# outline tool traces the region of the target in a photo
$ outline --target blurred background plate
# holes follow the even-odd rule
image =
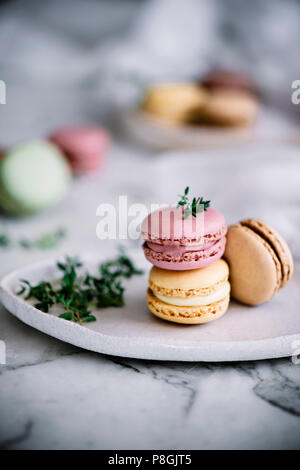
[[[249,142],[255,138],[255,132],[254,128],[237,128],[233,129],[205,127],[203,126],[183,126],[169,124],[161,120],[155,118],[143,111],[136,108],[128,108],[121,111],[121,119],[124,127],[130,136],[137,140],[142,144],[158,149],[193,148],[212,148],[237,145]]]
[[[206,127],[204,126],[173,125],[152,116],[136,107],[126,107],[119,111],[119,115],[122,127],[126,133],[133,139],[146,146],[155,150],[188,149],[203,149],[229,147],[254,142],[268,143],[275,142],[299,144],[300,140],[299,125],[294,115],[290,116],[281,110],[271,107],[262,105],[257,120],[253,126],[237,128]]]

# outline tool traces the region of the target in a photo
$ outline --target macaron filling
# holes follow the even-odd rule
[[[230,290],[230,285],[228,281],[225,281],[219,288],[219,289],[209,295],[205,296],[196,296],[184,298],[180,297],[168,297],[160,294],[152,290],[153,294],[160,300],[168,304],[178,306],[192,306],[209,305],[213,303],[221,300],[225,298],[229,294]]]
[[[225,243],[226,239],[223,236],[220,240],[201,246],[189,247],[191,246],[181,247],[168,245],[164,246],[152,243],[146,242],[144,243],[143,248],[146,257],[156,261],[173,262],[178,263],[188,261],[197,261],[209,258],[220,254],[220,258],[224,251]]]
[[[187,247],[191,249],[194,247],[200,247],[201,249],[210,243],[217,241],[227,234],[227,227],[225,224],[221,229],[213,233],[209,233],[204,235],[198,236],[187,236],[187,235],[177,238],[174,236],[171,238],[159,236],[154,233],[149,233],[142,230],[141,233],[142,238],[148,242],[159,246],[168,246]]]
[[[165,255],[176,256],[180,256],[188,252],[200,251],[208,249],[214,245],[217,242],[214,241],[206,243],[202,245],[181,246],[177,244],[173,245],[162,245],[157,243],[151,242],[146,242],[147,246],[152,250],[158,253],[162,253]]]

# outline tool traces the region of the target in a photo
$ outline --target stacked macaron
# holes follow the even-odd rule
[[[245,127],[254,122],[258,112],[258,104],[256,99],[252,95],[240,90],[221,89],[217,89],[210,92],[210,96],[202,110],[199,120],[204,124],[212,126],[225,127]]]
[[[168,207],[151,213],[142,223],[141,234],[145,241],[143,247],[145,256],[154,266],[150,272],[148,298],[148,305],[152,313],[161,318],[178,323],[204,323],[217,318],[224,314],[228,307],[230,287],[228,281],[229,270],[224,260],[220,261],[225,249],[227,225],[223,216],[220,212],[209,207],[210,201],[203,201],[202,198],[194,199],[192,204],[188,204],[188,187],[177,207]]]
[[[213,70],[204,76],[200,82],[200,86],[204,88],[209,94],[209,98],[202,110],[201,117],[202,122],[208,125],[227,127],[243,127],[253,123],[258,113],[258,103],[256,86],[251,77],[240,72],[221,70]]]
[[[145,241],[143,248],[146,257],[153,265],[163,269],[180,271],[201,268],[219,259],[224,253],[226,239],[225,236],[227,228],[224,216],[219,212],[209,207],[195,217],[191,215],[185,219],[183,209],[179,207],[168,207],[152,213],[144,220],[141,229],[141,233],[142,237]]]
[[[147,294],[147,300],[150,311],[155,315],[163,319],[178,323],[187,324],[195,324],[206,323],[219,318],[226,312],[229,303],[230,285],[228,281],[229,270],[225,261],[221,259],[203,268],[181,271],[170,271],[158,268],[154,266],[150,271],[149,282],[149,288]]]

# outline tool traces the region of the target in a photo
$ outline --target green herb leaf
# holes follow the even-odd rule
[[[195,196],[190,203],[187,194],[188,196],[189,191],[189,187],[186,187],[184,191],[184,195],[179,196],[182,198],[178,201],[177,206],[177,208],[184,206],[183,212],[184,216],[184,219],[187,219],[191,214],[193,217],[197,217],[197,214],[201,212],[206,211],[210,205],[211,200],[206,201],[201,197],[196,198]]]
[[[89,315],[89,316],[82,319],[82,321],[83,323],[96,321],[96,317],[93,315]]]
[[[25,280],[20,281],[22,285],[18,295],[25,294],[25,299],[35,299],[39,301],[34,306],[47,314],[53,305],[62,305],[66,311],[58,316],[69,321],[73,321],[79,324],[96,321],[96,317],[91,314],[90,307],[94,305],[99,308],[118,307],[124,305],[124,288],[122,284],[122,278],[130,279],[133,275],[140,275],[144,271],[137,269],[130,258],[126,254],[122,248],[119,255],[116,259],[102,263],[99,267],[100,276],[94,276],[89,273],[83,275],[79,274],[78,269],[83,265],[77,257],[66,257],[65,262],[57,262],[57,268],[61,273],[61,277],[53,284],[43,281],[34,286],[29,281]]]
[[[0,247],[5,248],[9,247],[11,244],[12,243],[11,240],[8,235],[4,234],[0,234]]]
[[[64,319],[67,320],[71,321],[73,318],[73,313],[69,311],[59,315],[59,317]]]

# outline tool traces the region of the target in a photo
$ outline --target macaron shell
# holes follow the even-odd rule
[[[178,271],[180,272],[164,270],[154,267],[150,270],[149,281],[151,282],[158,288],[179,291],[177,290],[185,291],[189,291],[197,289],[205,289],[215,285],[219,282],[227,279],[229,274],[229,269],[227,263],[223,260],[218,260],[218,261],[210,265],[203,269],[196,270]]]
[[[193,244],[204,245],[205,243],[219,239],[226,234],[227,227],[225,219],[223,215],[215,209],[209,208],[205,211],[198,213],[197,218],[190,216],[185,220],[182,208],[170,207],[153,212],[146,217],[142,223],[141,230],[142,237],[146,240],[162,244],[173,244],[176,242],[181,245],[186,246]]]
[[[143,246],[144,253],[147,260],[155,266],[162,269],[169,270],[175,270],[179,271],[184,270],[190,270],[202,268],[218,260],[223,256],[225,248],[226,238],[222,237],[214,246],[206,250],[188,252],[179,257],[165,256],[164,254],[155,252],[147,247],[146,242]]]
[[[221,288],[222,288],[227,281],[227,277],[222,280],[208,287],[188,289],[185,290],[177,288],[168,288],[162,287],[156,284],[149,278],[149,287],[154,294],[158,294],[167,297],[173,297],[187,299],[191,297],[205,297],[213,294]],[[177,271],[178,273],[183,271]]]
[[[227,310],[229,303],[229,295],[224,299],[206,306],[180,307],[168,304],[155,297],[148,288],[147,295],[147,301],[150,311],[156,316],[160,318],[171,322],[183,324],[197,324],[206,323],[220,318]]]
[[[258,305],[271,299],[281,285],[281,268],[280,263],[274,251],[266,241],[251,229],[240,224],[228,228],[226,248],[224,256],[229,265],[230,272],[231,294],[236,300],[249,305]]]
[[[240,224],[246,226],[253,230],[259,235],[267,241],[268,241],[271,246],[275,252],[281,264],[282,274],[281,287],[284,287],[291,278],[293,273],[293,258],[289,248],[286,242],[276,230],[264,222],[256,219],[246,219],[248,220],[241,221]]]
[[[48,138],[56,144],[72,152],[72,155],[75,157],[82,153],[89,155],[97,155],[98,151],[106,148],[109,139],[108,134],[104,129],[99,128],[87,127],[81,128],[66,128],[56,132]]]

